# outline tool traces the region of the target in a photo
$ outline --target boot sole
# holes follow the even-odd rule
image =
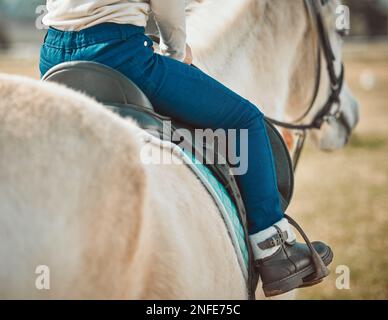
[[[311,265],[290,276],[280,280],[267,284],[263,285],[263,290],[266,297],[270,297],[286,293],[297,288],[308,287],[320,283],[324,278],[318,279],[313,279],[305,283],[304,280],[313,274],[315,270],[314,266]],[[328,246],[329,252],[323,259],[326,266],[332,261],[333,257],[332,250]]]

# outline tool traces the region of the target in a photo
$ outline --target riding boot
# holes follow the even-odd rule
[[[331,262],[333,258],[333,253],[329,246],[321,242],[316,241],[311,243],[299,225],[291,218],[287,216],[272,226],[260,232],[250,236],[250,240],[255,258],[255,266],[260,275],[263,285],[263,290],[266,297],[282,294],[297,288],[312,286],[322,281],[329,273],[327,267]],[[290,223],[297,229],[304,239],[306,244],[300,243],[296,241],[296,236],[291,228]]]

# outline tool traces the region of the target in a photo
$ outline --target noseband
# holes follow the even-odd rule
[[[320,129],[324,123],[334,119],[341,121],[341,122],[350,133],[351,129],[347,122],[341,109],[340,100],[340,94],[343,88],[345,69],[343,63],[341,65],[341,71],[339,76],[336,75],[335,66],[336,57],[335,57],[325,25],[321,10],[321,7],[327,3],[327,0],[304,0],[305,5],[308,16],[311,17],[312,24],[317,31],[319,40],[317,53],[318,57],[315,87],[313,98],[311,103],[302,117],[294,122],[284,122],[269,118],[267,118],[270,122],[277,126],[292,130],[299,131],[299,136],[293,158],[294,170],[296,169],[304,144],[307,135],[307,131],[315,129]],[[299,124],[311,111],[316,101],[319,92],[320,86],[322,63],[321,55],[323,55],[327,65],[327,70],[330,81],[330,93],[327,100],[320,110],[309,124]],[[333,114],[332,109],[335,104],[339,105],[337,109]]]

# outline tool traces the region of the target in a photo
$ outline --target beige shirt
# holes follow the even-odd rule
[[[185,57],[186,35],[185,6],[185,0],[47,0],[47,13],[42,20],[44,24],[60,30],[71,31],[78,31],[105,22],[111,22],[121,24],[130,24],[145,27],[150,13],[153,12],[162,40],[161,48],[162,53],[175,59],[182,61]]]

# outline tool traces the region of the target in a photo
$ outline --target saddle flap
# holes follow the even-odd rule
[[[293,193],[294,187],[294,175],[292,161],[286,145],[282,137],[277,129],[265,118],[266,129],[271,145],[274,158],[277,180],[278,189],[281,196],[281,202],[282,210],[286,211],[291,201]]]

